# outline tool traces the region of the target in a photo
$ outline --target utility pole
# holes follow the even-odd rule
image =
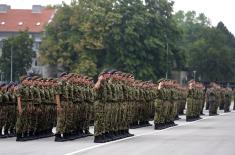
[[[193,71],[194,75],[194,82],[196,79],[196,71],[195,70]]]
[[[169,53],[169,46],[167,41],[166,47],[167,45],[166,49],[167,53],[167,66],[166,75],[166,79],[168,79],[168,74],[169,62],[168,63],[169,59],[168,61],[169,57],[168,59]]]
[[[11,81],[12,83],[13,71],[13,58],[12,60],[13,56],[12,54],[13,52],[12,51],[13,49],[11,44]]]

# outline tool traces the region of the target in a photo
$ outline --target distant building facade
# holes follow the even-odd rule
[[[33,61],[32,66],[29,72],[31,72],[45,76],[47,75],[46,67],[39,64],[37,60],[38,56],[39,56],[38,51],[44,34],[45,26],[52,21],[53,18],[56,11],[57,10],[45,8],[39,5],[34,5],[33,4],[32,9],[13,9],[8,5],[4,4],[0,4],[0,42],[5,39],[18,35],[20,31],[22,31],[27,30],[34,41],[33,45],[33,49],[36,53],[36,58],[33,58]]]

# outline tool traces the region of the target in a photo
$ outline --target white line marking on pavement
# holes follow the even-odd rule
[[[73,155],[77,154],[90,150],[98,148],[104,146],[115,143],[128,140],[129,139],[130,139],[143,136],[148,135],[152,135],[150,134],[156,135],[161,132],[169,130],[173,128],[175,128],[188,125],[204,120],[209,119],[220,116],[227,115],[231,113],[232,113],[235,113],[234,111],[232,111],[229,113],[223,113],[220,114],[215,116],[207,116],[201,119],[191,122],[186,122],[182,124],[175,126],[171,127],[161,130],[156,130],[152,132],[149,132],[138,135],[131,137],[126,138],[118,140],[105,143],[101,144],[98,144],[94,146],[89,147],[79,150],[69,153],[65,154],[66,155]]]

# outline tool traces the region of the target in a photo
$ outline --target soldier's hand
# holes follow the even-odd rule
[[[97,82],[93,88],[93,90],[98,90],[100,87],[100,81],[97,81]]]
[[[57,111],[60,112],[62,112],[62,108],[61,107],[57,107]]]

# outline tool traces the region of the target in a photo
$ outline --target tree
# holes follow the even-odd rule
[[[172,18],[172,9],[173,3],[166,0],[146,0],[145,3],[141,0],[80,0],[73,2],[70,6],[64,5],[58,10],[53,22],[50,23],[46,30],[46,36],[43,41],[41,51],[41,56],[44,63],[56,65],[60,63],[64,67],[66,71],[75,71],[81,73],[88,73],[84,70],[92,71],[91,75],[96,75],[105,68],[114,68],[135,74],[138,79],[151,79],[155,80],[160,77],[165,75],[168,65],[170,70],[174,62],[183,63],[183,57],[178,54],[181,54],[175,43],[179,38],[180,34]],[[167,55],[166,48],[169,44],[169,64],[166,60]],[[61,46],[65,44],[67,46]]]
[[[177,43],[180,48],[186,55],[186,65],[190,72],[191,71],[196,70],[198,75],[205,81],[232,81],[235,74],[235,65],[233,60],[235,56],[234,49],[235,44],[235,40],[233,36],[222,22],[219,23],[217,27],[212,27],[208,18],[203,14],[197,15],[195,11],[191,11],[187,12],[179,11],[174,16],[174,18],[177,23],[178,28],[182,30],[182,40]]]
[[[2,55],[0,59],[0,70],[5,73],[4,74],[6,79],[4,80],[9,81],[10,81],[11,71],[11,50],[12,52],[12,59],[13,65],[12,63],[13,73],[13,81],[17,81],[20,75],[25,75],[27,70],[30,69],[30,68],[32,64],[32,59],[35,55],[34,51],[32,49],[33,45],[33,41],[29,36],[28,32],[26,31],[24,32],[20,32],[20,34],[15,37],[12,37],[3,41]]]

